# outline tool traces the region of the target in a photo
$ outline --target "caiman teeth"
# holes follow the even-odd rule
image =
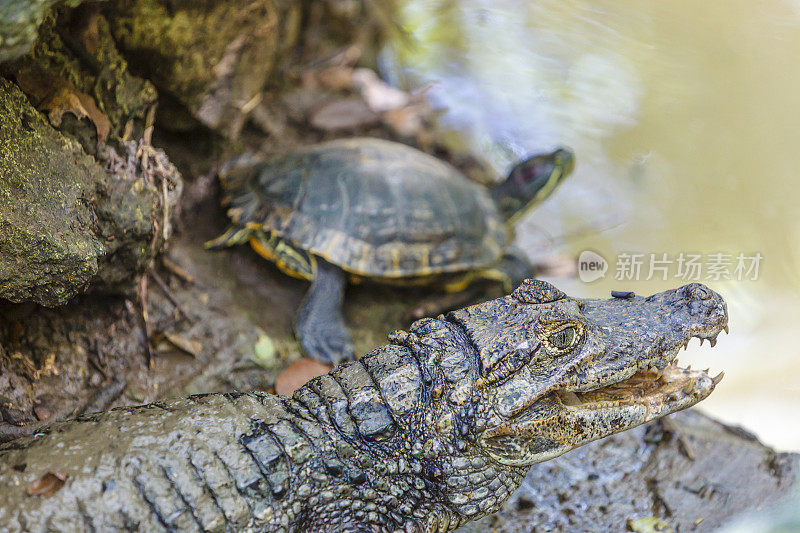
[[[719,382],[721,382],[724,376],[724,371],[721,371],[716,377],[712,378],[712,382],[715,387]]]
[[[681,346],[686,350],[692,338],[698,338],[701,346],[707,339],[714,348],[719,333],[724,327],[714,331],[694,335],[682,342],[678,342],[674,347],[666,349],[659,355],[638,362],[636,366],[620,371],[613,376],[609,376],[600,383],[595,384],[593,388],[577,388],[573,389],[577,396],[562,389],[559,393],[563,404],[574,407],[576,401],[581,404],[586,404],[585,397],[587,393],[596,393],[605,389],[609,390],[627,387],[632,379],[639,384],[642,380],[666,383],[667,376],[674,376],[676,371],[691,372],[691,365],[681,368],[678,364],[678,356]],[[677,390],[689,395],[698,383],[693,378],[690,383],[681,385]],[[708,375],[709,369],[705,369],[706,378],[711,379]]]
[[[560,394],[560,398],[563,404],[567,406],[574,406],[579,405],[582,403],[576,393],[569,391],[564,391]]]

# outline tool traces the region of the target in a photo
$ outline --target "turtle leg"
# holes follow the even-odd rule
[[[487,280],[500,282],[505,292],[510,293],[526,279],[535,277],[535,267],[521,250],[513,247],[507,250],[497,263],[487,268],[464,274],[451,283],[444,285],[448,294],[423,302],[407,313],[407,319],[414,320],[425,317],[437,316],[448,311],[476,303],[486,297],[486,286],[477,286],[476,282]]]
[[[238,226],[230,225],[223,234],[216,238],[206,242],[203,246],[207,249],[219,249],[244,243],[249,241],[252,230]]]
[[[510,247],[495,265],[484,270],[482,274],[484,278],[493,279],[501,282],[506,293],[510,293],[516,288],[526,279],[535,277],[536,268],[530,261],[525,253],[521,250],[515,247]]]
[[[343,360],[353,360],[354,352],[349,333],[344,320],[342,309],[346,279],[345,273],[339,268],[317,257],[316,276],[298,311],[295,324],[295,330],[297,337],[307,354],[312,358],[327,364],[336,364]]]

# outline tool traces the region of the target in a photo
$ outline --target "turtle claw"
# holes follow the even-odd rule
[[[328,327],[311,331],[297,331],[297,336],[303,349],[309,357],[326,364],[335,365],[343,361],[354,359],[354,351],[350,336],[343,322],[339,327]]]

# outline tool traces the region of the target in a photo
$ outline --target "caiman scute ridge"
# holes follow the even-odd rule
[[[529,280],[508,296],[414,323],[408,331],[391,334],[390,343],[309,382],[290,398],[260,393],[206,394],[85,416],[0,447],[0,529],[7,531],[447,531],[499,509],[521,482],[530,465],[556,456],[585,443],[693,405],[711,393],[718,380],[701,371],[684,370],[672,364],[679,349],[693,337],[713,339],[728,325],[723,298],[701,284],[693,284],[645,298],[599,300],[570,298],[548,283]],[[64,486],[49,497],[28,495],[30,485],[50,471],[68,475]]]

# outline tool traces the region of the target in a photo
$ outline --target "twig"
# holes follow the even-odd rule
[[[154,360],[153,358],[154,350],[151,344],[151,340],[149,323],[149,319],[147,307],[147,276],[142,276],[139,283],[139,291],[140,317],[142,321],[142,326],[145,338],[145,342],[144,343],[148,367],[152,370],[154,367]]]
[[[188,283],[193,284],[196,282],[196,278],[186,270],[182,267],[168,258],[163,256],[162,261],[163,266],[170,272],[183,280]]]
[[[152,144],[152,135],[154,127],[155,115],[157,104],[154,104],[148,109],[145,120],[145,126],[143,134],[143,140],[146,145],[151,146]]]
[[[162,209],[163,218],[162,229],[162,237],[165,244],[168,240],[169,226],[169,213],[168,190],[168,186],[166,177],[162,173],[161,178]]]
[[[166,283],[154,270],[150,270],[149,274],[159,287],[173,306],[188,320],[192,320],[192,318],[185,310],[172,293]]]
[[[87,360],[96,370],[102,374],[104,378],[108,379],[108,376],[100,362],[104,358],[104,354],[101,345],[99,337],[96,337],[94,349],[95,357],[88,357]]]
[[[79,411],[79,414],[99,412],[105,410],[118,398],[122,395],[127,386],[127,381],[125,378],[117,379],[98,389]]]
[[[126,122],[121,140],[122,142],[126,142],[130,140],[133,134],[134,123],[132,119]]]

